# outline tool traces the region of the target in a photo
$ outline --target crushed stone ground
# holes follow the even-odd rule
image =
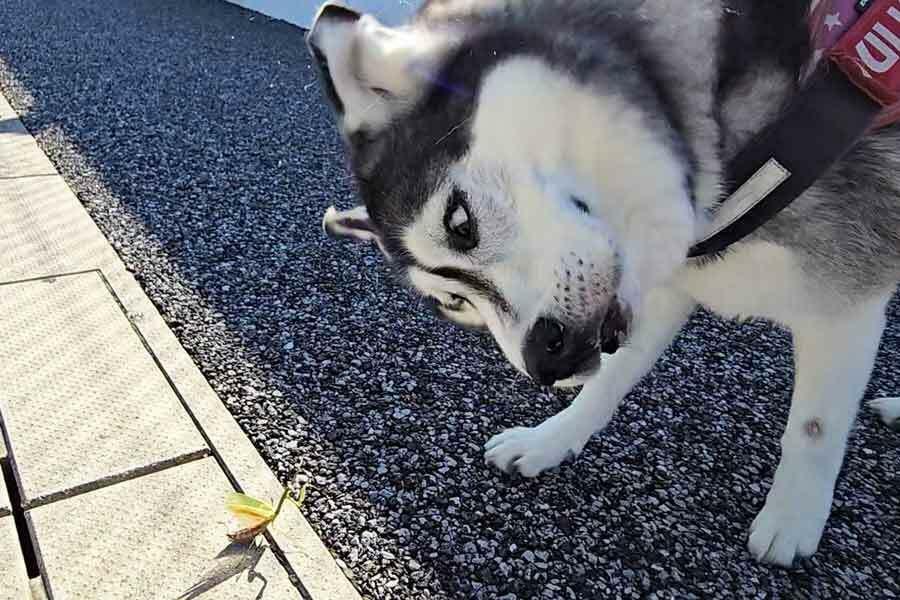
[[[837,489],[834,510],[818,555],[788,571],[756,565],[745,550],[747,529],[764,500],[778,458],[778,440],[788,411],[793,368],[788,335],[764,322],[738,325],[700,314],[577,462],[533,481],[500,475],[482,464],[482,444],[508,426],[536,424],[566,404],[568,395],[542,393],[508,367],[490,340],[440,323],[394,283],[374,249],[334,243],[320,233],[320,216],[330,203],[348,207],[354,199],[341,148],[306,55],[300,30],[222,2],[170,0],[3,0],[0,4],[0,87],[148,293],[264,457],[285,481],[298,469],[315,484],[307,505],[309,519],[367,599],[817,598],[900,598],[900,439],[863,408]],[[895,302],[868,397],[900,394],[900,310]]]

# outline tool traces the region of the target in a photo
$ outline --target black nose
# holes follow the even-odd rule
[[[541,385],[551,385],[557,381],[568,378],[573,375],[578,366],[572,362],[571,337],[562,323],[556,320],[548,318],[541,318],[534,325],[526,337],[523,354],[526,368],[530,376]]]

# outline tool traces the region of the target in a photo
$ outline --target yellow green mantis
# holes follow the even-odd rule
[[[264,532],[277,517],[287,499],[299,509],[305,500],[307,489],[307,483],[301,487],[296,500],[291,496],[290,489],[285,487],[281,497],[274,509],[271,504],[242,493],[232,492],[226,496],[226,508],[235,518],[238,522],[238,529],[228,532],[226,536],[234,542],[247,544]]]

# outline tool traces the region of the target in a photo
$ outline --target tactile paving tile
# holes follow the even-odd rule
[[[7,600],[27,600],[31,598],[29,582],[25,568],[13,519],[10,515],[6,517],[0,517],[0,598]]]
[[[231,544],[227,538],[227,518],[224,508],[224,497],[232,488],[213,458],[207,458],[36,508],[27,513],[38,542],[38,556],[52,600],[113,599],[119,600],[186,599],[192,598],[248,600],[259,598],[284,600],[301,597],[262,537],[255,548]]]
[[[257,494],[280,494],[282,487],[185,351],[65,182],[60,176],[23,176],[22,172],[13,174],[13,179],[0,179],[0,283],[97,269],[102,271],[124,306],[139,318],[142,333],[191,407],[192,411],[237,480]],[[300,512],[289,508],[281,516],[273,533],[295,572],[302,574],[304,587],[311,598],[318,600],[359,600],[360,595],[342,572],[327,549]],[[21,144],[21,140],[11,140],[10,136],[23,134],[24,129],[0,93],[0,144]],[[39,164],[44,156],[32,156],[28,162],[21,158],[19,165]],[[32,152],[41,152],[35,144],[16,147]],[[5,386],[0,381],[0,410]],[[0,376],[4,366],[0,362]]]
[[[96,485],[204,454],[208,449],[180,401],[98,273],[94,272],[0,286],[0,382],[0,404],[24,506],[31,506]]]
[[[9,179],[0,178],[0,283],[22,279],[97,268],[118,263],[118,257],[60,176],[55,175],[47,177],[28,177]]]

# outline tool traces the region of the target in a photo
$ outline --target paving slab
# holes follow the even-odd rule
[[[140,329],[148,343],[163,362],[174,383],[188,401],[190,411],[201,425],[214,450],[221,458],[234,478],[246,492],[261,498],[277,498],[284,489],[186,352],[151,302],[136,284],[128,282],[124,276],[115,284],[123,303],[131,314],[141,315]],[[301,580],[304,589],[312,600],[360,600],[361,596],[337,564],[334,558],[300,511],[290,505],[284,508],[271,532],[273,538]]]
[[[12,516],[0,517],[0,597],[4,600],[23,600],[30,599],[30,587],[13,520]]]
[[[177,599],[260,599],[284,600],[301,597],[264,539],[253,547],[231,544],[225,535],[227,531],[223,497],[232,487],[214,459],[207,458],[49,504],[29,511],[26,516],[38,542],[37,555],[51,600],[79,600],[88,598],[126,600]]]
[[[4,282],[97,268],[118,263],[118,257],[59,175],[0,179],[0,282]],[[0,133],[0,141],[9,135]]]
[[[58,274],[94,270],[100,271],[133,324],[143,336],[143,341],[164,368],[187,405],[187,409],[206,436],[213,451],[220,457],[233,483],[249,493],[262,497],[277,497],[283,488],[144,292],[61,177],[43,176],[0,178],[0,283],[50,277]],[[290,506],[285,508],[271,534],[278,550],[301,580],[302,587],[311,600],[359,600],[360,596],[300,511]],[[10,116],[11,110],[0,93],[0,120],[5,120],[7,129],[0,127],[0,145],[11,144],[10,137],[22,135],[21,123]],[[28,159],[34,164],[46,158],[36,145],[19,146],[23,152],[41,154]],[[3,391],[0,387],[0,410]]]
[[[21,122],[16,114],[5,99],[0,95],[0,135],[0,152],[0,178],[11,177],[34,177],[57,174],[50,160],[40,151],[35,141]]]
[[[124,313],[99,272],[88,273],[0,285],[0,381],[16,382],[0,392],[6,433],[23,503],[26,508],[92,487],[205,455],[209,450],[172,387]]]

